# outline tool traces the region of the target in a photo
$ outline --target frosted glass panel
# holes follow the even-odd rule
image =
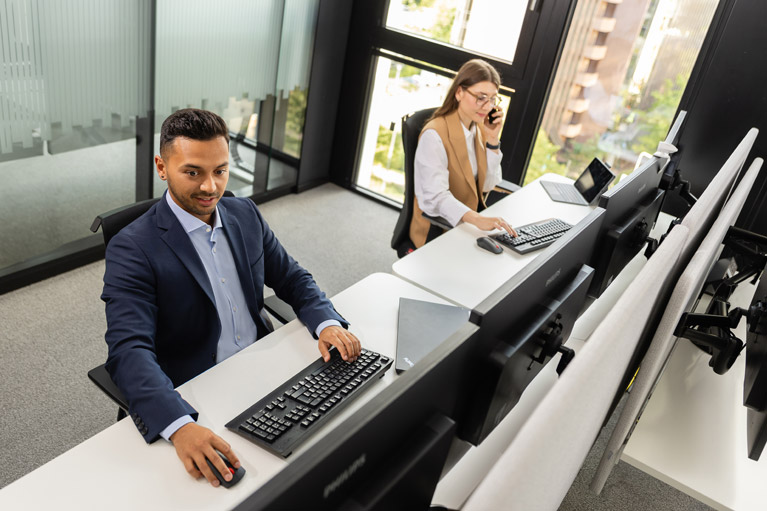
[[[145,116],[148,106],[149,85],[146,77],[149,54],[148,19],[150,0],[125,1],[101,0],[97,2],[86,0],[4,0],[0,5],[0,53],[3,63],[0,76],[0,156],[16,152],[20,156],[29,155],[25,150],[38,146],[42,155],[42,144],[72,133],[74,127],[81,129],[104,126],[127,129],[135,116]],[[62,144],[56,148],[62,151],[99,144],[97,139],[84,143]],[[129,138],[135,135],[129,131],[122,138]]]
[[[0,269],[45,254],[82,238],[94,237],[89,228],[95,215],[135,201],[136,163],[136,118],[145,118],[150,110],[151,4],[150,0],[0,0],[0,176],[4,176],[4,201],[0,201],[0,217],[3,223],[0,251]]]
[[[175,110],[191,107],[208,109],[221,115],[232,132],[239,134],[230,144],[232,162],[229,188],[237,194],[254,194],[295,182],[297,169],[271,165],[271,151],[275,150],[295,158],[299,158],[319,0],[224,0],[213,3],[205,0],[160,0],[157,9],[155,129],[159,132],[162,121]],[[156,178],[155,195],[161,194],[166,186]]]

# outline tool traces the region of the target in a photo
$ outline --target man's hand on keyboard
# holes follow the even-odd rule
[[[326,362],[330,360],[330,355],[329,350],[331,346],[335,346],[343,360],[352,362],[357,359],[361,352],[361,344],[355,335],[342,327],[338,326],[330,326],[325,328],[320,332],[318,344],[319,351]]]
[[[491,231],[497,229],[505,230],[510,236],[515,237],[517,236],[517,232],[501,217],[485,217],[473,211],[468,211],[462,218],[463,221],[471,224],[483,231]]]
[[[209,459],[225,478],[231,479],[231,474],[216,450],[220,451],[236,469],[240,467],[240,462],[228,443],[208,429],[193,422],[184,425],[175,432],[170,438],[176,449],[177,454],[183,463],[188,473],[195,478],[203,476],[214,486],[219,486],[220,483],[205,460]]]

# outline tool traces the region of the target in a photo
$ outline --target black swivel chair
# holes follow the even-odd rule
[[[150,209],[150,207],[161,199],[153,198],[115,209],[97,216],[89,229],[95,234],[101,227],[104,240],[104,245],[107,246],[113,237],[122,229]],[[128,410],[128,404],[118,387],[115,385],[106,369],[104,363],[88,372],[88,377],[109,397],[119,406],[117,421],[125,417]],[[272,316],[284,325],[296,317],[290,306],[273,295],[265,299],[264,307]],[[234,197],[233,192],[225,191],[223,196]]]
[[[426,122],[436,110],[436,108],[429,108],[405,115],[402,119],[402,137],[404,156],[404,170],[405,178],[404,201],[391,241],[391,247],[397,251],[397,255],[401,258],[416,248],[409,237],[409,231],[413,213],[414,197],[414,167],[415,153],[421,131]],[[445,220],[426,216],[432,223],[447,229],[452,228]]]
[[[408,235],[413,213],[414,193],[414,164],[416,148],[421,130],[426,122],[436,110],[436,108],[429,108],[405,115],[402,119],[402,137],[404,156],[404,169],[405,179],[404,202],[391,241],[391,247],[397,251],[398,257],[403,257],[416,248]],[[506,193],[510,193],[519,190],[521,187],[503,179],[495,188],[501,194],[496,194],[488,201],[488,205],[498,200]],[[452,227],[445,218],[422,214],[432,225],[448,231]]]

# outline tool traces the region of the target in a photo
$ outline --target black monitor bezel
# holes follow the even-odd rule
[[[480,326],[480,338],[469,369],[472,392],[465,395],[458,413],[458,437],[475,445],[480,444],[513,406],[498,406],[497,393],[503,370],[496,361],[491,360],[493,351],[503,344],[514,345],[520,356],[529,358],[528,349],[520,349],[535,337],[536,330],[527,328],[532,314],[539,317],[551,301],[562,300],[561,292],[576,279],[583,265],[589,262],[600,232],[605,211],[601,208],[596,208],[562,237],[546,249],[533,261],[502,285],[472,311],[470,321]],[[584,289],[584,301],[578,308],[578,313],[582,312],[586,297]],[[543,366],[538,365],[534,367],[536,375]],[[575,318],[568,318],[568,322],[574,322]]]
[[[749,316],[749,325],[745,350],[745,365],[743,395],[743,403],[747,408],[747,446],[749,459],[758,461],[767,441],[767,314],[760,314],[752,320]],[[763,274],[757,286],[751,304],[751,310],[754,311],[758,302],[767,303],[767,277]]]
[[[234,509],[241,511],[247,510],[308,509],[339,509],[346,505],[358,506],[360,501],[372,498],[402,498],[412,502],[431,495],[443,470],[454,434],[452,417],[459,393],[463,392],[461,375],[478,337],[478,327],[467,323],[409,370],[403,373],[341,424],[308,449],[294,457],[284,469]],[[401,477],[402,471],[418,469],[420,479],[417,494],[412,494],[412,485],[405,493],[392,479],[412,483]],[[413,445],[413,431],[423,431],[423,445]],[[429,480],[424,482],[424,463],[428,464]]]

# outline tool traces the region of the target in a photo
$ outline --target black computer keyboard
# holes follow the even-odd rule
[[[515,238],[506,233],[490,236],[502,244],[521,254],[523,254],[546,247],[550,245],[569,230],[573,226],[559,219],[551,218],[519,227],[514,228],[519,235]]]
[[[286,457],[324,423],[358,395],[373,382],[380,378],[393,363],[390,358],[362,348],[361,356],[354,362],[345,362],[336,350],[331,351],[331,360],[327,363],[320,358],[226,424],[227,428],[240,434],[262,447],[281,456]]]

